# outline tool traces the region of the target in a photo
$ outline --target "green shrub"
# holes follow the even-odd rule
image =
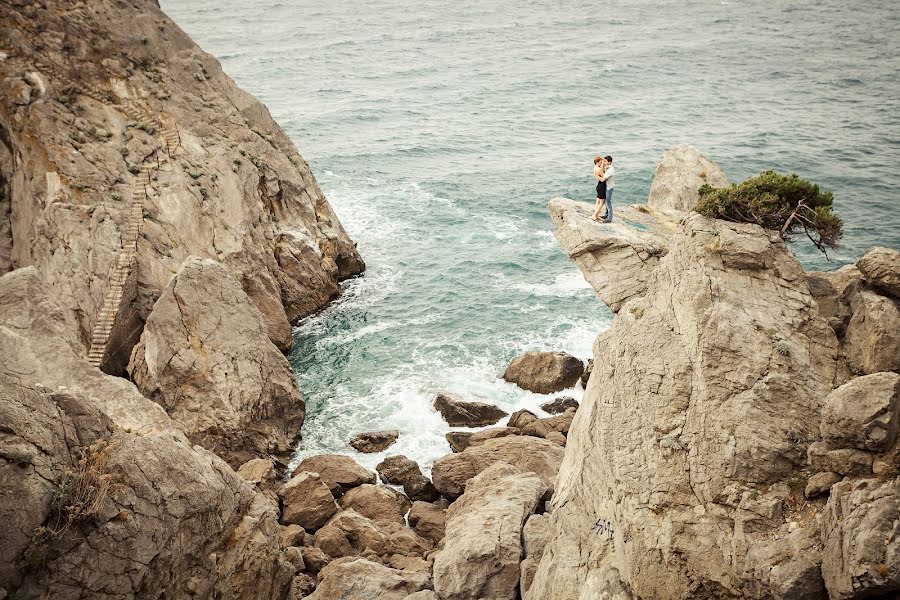
[[[832,212],[833,196],[831,192],[821,191],[818,185],[800,178],[796,174],[784,175],[768,170],[757,176],[726,188],[715,188],[705,183],[699,190],[700,198],[695,207],[695,211],[706,216],[734,222],[753,223],[771,230],[778,230],[781,236],[786,238],[800,230],[824,253],[827,247],[835,247],[842,236],[843,221]]]

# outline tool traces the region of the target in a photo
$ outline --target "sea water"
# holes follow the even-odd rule
[[[632,0],[614,3],[458,0],[336,2],[329,0],[163,0],[162,7],[244,87],[264,102],[310,164],[328,198],[368,264],[366,275],[345,283],[342,299],[296,326],[291,359],[309,410],[296,458],[326,452],[349,453],[371,468],[387,454],[403,453],[426,467],[449,450],[444,434],[450,430],[430,405],[438,390],[497,404],[507,411],[532,409],[551,397],[528,393],[500,380],[510,359],[527,350],[561,350],[587,360],[595,338],[612,318],[555,241],[546,203],[555,195],[593,201],[592,157],[613,154],[616,168],[616,205],[645,201],[657,159],[668,146],[689,142],[720,164],[734,182],[768,169],[797,173],[834,192],[836,210],[845,220],[844,243],[828,260],[801,239],[791,247],[807,268],[830,270],[855,260],[873,243],[900,249],[900,57],[900,5],[893,1],[852,2]],[[360,456],[346,444],[353,433],[399,428],[400,440],[386,452]],[[559,394],[581,397],[577,388]]]

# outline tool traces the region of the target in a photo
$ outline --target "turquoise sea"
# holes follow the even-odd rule
[[[442,435],[449,430],[430,406],[435,392],[444,390],[497,403],[510,412],[520,407],[534,408],[544,400],[498,379],[509,360],[525,350],[563,350],[587,359],[592,341],[612,318],[553,239],[546,203],[556,195],[592,201],[591,157],[611,153],[617,169],[617,204],[645,201],[658,157],[671,145],[690,142],[719,163],[733,181],[770,169],[798,173],[835,192],[837,210],[846,220],[844,246],[827,260],[801,240],[793,248],[807,268],[831,270],[854,260],[875,243],[900,249],[900,6],[896,2],[629,0],[614,3],[372,0],[363,4],[314,0],[162,0],[162,7],[243,87],[261,99],[298,146],[370,267],[363,277],[346,283],[342,300],[296,326],[292,360],[309,410],[297,457],[324,452],[349,453],[371,467],[385,455],[358,456],[346,443],[356,431],[399,428],[400,440],[386,453],[404,453],[426,466],[449,449]]]

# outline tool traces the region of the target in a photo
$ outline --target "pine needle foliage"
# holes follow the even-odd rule
[[[705,183],[699,190],[700,198],[693,210],[708,217],[735,222],[754,223],[771,230],[778,230],[781,236],[787,239],[793,234],[802,231],[820,251],[827,254],[826,249],[836,247],[843,233],[843,222],[833,211],[833,193],[820,190],[819,186],[799,177],[795,174],[785,175],[770,171],[766,171],[757,176],[725,188],[715,188]]]

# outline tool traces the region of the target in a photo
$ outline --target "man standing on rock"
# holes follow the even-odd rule
[[[613,178],[614,174],[613,159],[610,155],[604,157],[605,170],[598,177],[601,182],[605,182],[606,186],[606,195],[605,200],[606,214],[601,216],[603,222],[608,223],[612,221],[613,216],[612,199],[614,186],[614,182]]]

